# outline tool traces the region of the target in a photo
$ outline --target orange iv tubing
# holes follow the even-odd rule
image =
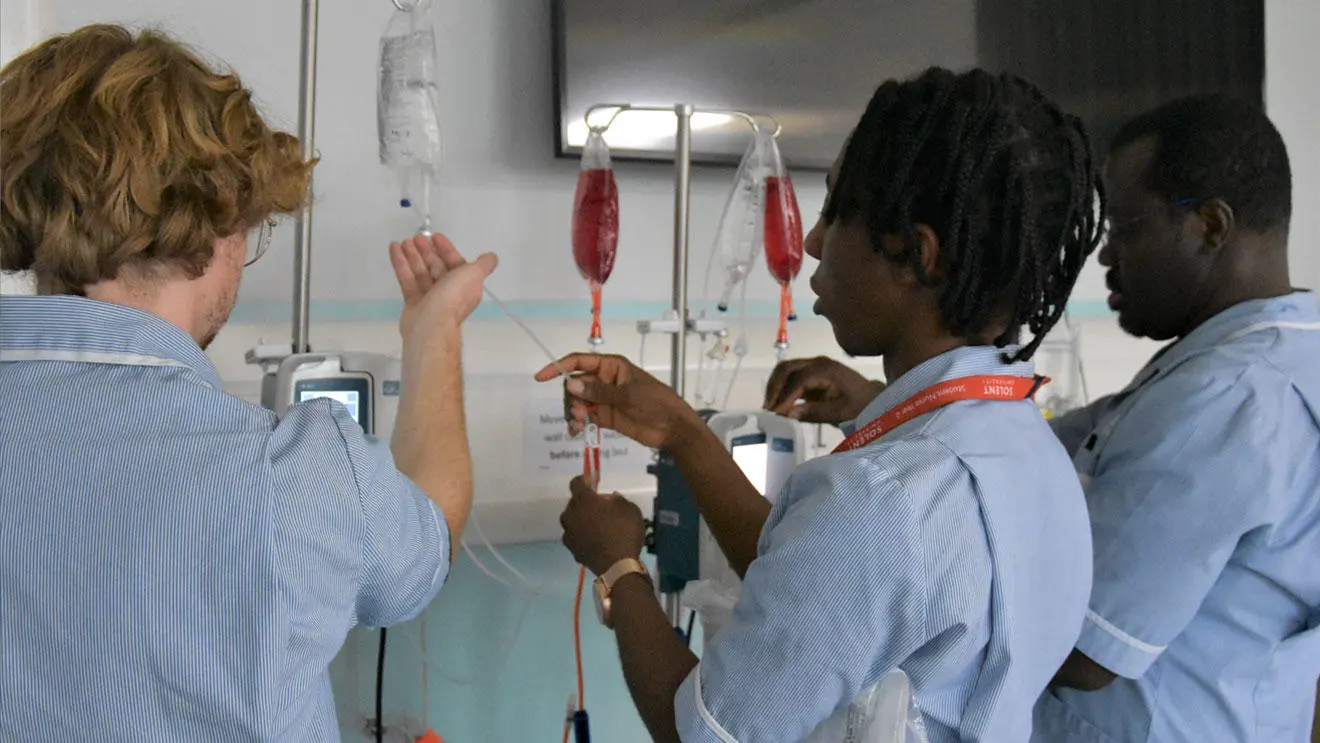
[[[576,672],[576,698],[570,701],[570,709],[566,717],[563,736],[563,742],[567,743],[571,731],[577,727],[585,730],[586,720],[584,697],[584,678],[581,649],[580,616],[586,576],[585,567],[580,566],[577,584],[573,617],[574,649]],[[600,428],[589,419],[584,434],[584,476],[593,487],[598,487],[600,480]],[[512,310],[486,286],[483,291],[547,356],[563,378],[567,379],[569,375],[559,362],[558,358]],[[580,738],[578,743],[589,743]]]

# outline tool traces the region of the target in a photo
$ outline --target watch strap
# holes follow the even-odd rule
[[[624,558],[615,563],[597,579],[605,590],[607,596],[617,581],[627,575],[634,573],[640,574],[650,582],[649,572],[641,561],[635,558]]]

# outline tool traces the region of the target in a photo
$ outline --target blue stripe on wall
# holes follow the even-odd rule
[[[397,321],[402,305],[400,300],[313,300],[310,306],[310,317],[313,322]],[[590,316],[590,304],[585,300],[521,300],[505,302],[522,319],[548,321],[581,320]],[[230,317],[230,322],[248,324],[278,324],[291,321],[292,311],[290,302],[278,300],[245,300],[238,303]],[[659,318],[670,308],[667,301],[614,301],[604,303],[603,314],[604,319],[628,321]],[[1069,313],[1077,319],[1110,317],[1112,313],[1103,300],[1079,300],[1069,303]],[[770,320],[778,318],[779,304],[777,300],[747,301],[747,316],[752,319]],[[502,319],[504,315],[498,306],[491,302],[483,302],[473,315],[473,319],[482,320]],[[799,310],[803,317],[813,317],[809,302]],[[736,307],[727,314],[738,317]]]

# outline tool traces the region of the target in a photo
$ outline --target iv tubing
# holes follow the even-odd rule
[[[510,589],[516,591],[525,590],[499,577],[492,571],[480,560],[472,549],[466,539],[461,542],[462,548],[476,566],[493,581]]]
[[[483,544],[496,560],[518,578],[525,588],[535,595],[540,595],[541,590],[528,579],[516,568],[506,560],[487,537],[481,527],[475,510],[473,509],[470,520],[474,530]]]
[[[494,680],[499,677],[512,654],[513,648],[521,632],[527,612],[535,601],[534,597],[528,597],[523,600],[510,638],[498,655],[499,662],[486,665],[495,669],[493,675],[487,677],[475,675],[466,679],[461,679],[450,675],[444,671],[443,666],[438,668],[437,673],[448,682],[458,686],[468,686],[480,680]],[[409,632],[396,631],[396,636],[400,634],[409,641],[412,647],[420,653],[420,644],[419,639]],[[425,656],[419,655],[424,669],[429,667],[430,663]]]
[[[509,307],[486,286],[482,286],[484,293],[517,325],[521,328],[524,332],[544,353],[550,360],[552,365],[560,372],[560,377],[569,378],[568,374],[560,363],[558,358],[521,319],[517,317]]]
[[[729,382],[722,406],[727,409],[743,360],[747,352],[747,322],[746,299],[747,285],[745,281],[740,296],[740,324],[739,337],[734,346],[734,353],[737,358]],[[714,394],[718,394],[717,387]],[[741,354],[738,349],[742,348]]]
[[[582,664],[580,623],[581,601],[585,583],[585,567],[580,567],[576,593],[577,599],[575,603],[573,616],[574,632],[574,648],[577,673],[578,703],[578,710],[585,709],[584,684],[584,677]]]

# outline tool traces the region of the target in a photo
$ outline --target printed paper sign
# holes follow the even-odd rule
[[[583,473],[583,442],[568,435],[561,398],[525,401],[523,420],[523,474],[530,476],[559,475],[570,477]],[[601,468],[607,479],[617,475],[642,475],[652,460],[651,450],[613,431],[601,430]]]

